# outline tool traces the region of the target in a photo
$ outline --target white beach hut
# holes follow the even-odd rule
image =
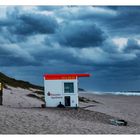
[[[44,77],[44,83],[45,97],[45,101],[46,107],[57,107],[60,103],[67,107],[78,107],[78,78],[81,77],[88,77],[91,75],[89,74],[45,74]]]

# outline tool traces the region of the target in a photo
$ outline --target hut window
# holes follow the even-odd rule
[[[64,83],[64,93],[74,93],[74,83],[72,82],[66,82],[68,83]]]

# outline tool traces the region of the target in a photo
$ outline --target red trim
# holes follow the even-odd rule
[[[44,76],[45,80],[56,80],[69,79],[70,80],[71,79],[75,79],[79,77],[88,77],[91,75],[89,74],[45,74]]]

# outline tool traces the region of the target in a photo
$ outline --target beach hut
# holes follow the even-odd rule
[[[45,99],[45,103],[46,107],[56,107],[60,104],[64,105],[66,107],[78,107],[78,78],[81,77],[88,77],[91,75],[89,74],[45,74],[44,77],[44,81]]]

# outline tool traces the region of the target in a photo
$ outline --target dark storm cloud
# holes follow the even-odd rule
[[[37,65],[41,65],[41,62],[38,62],[34,56],[32,56],[27,48],[28,47],[33,47],[27,44],[27,42],[30,37],[31,36],[39,34],[53,34],[57,28],[58,25],[56,20],[52,17],[47,15],[44,15],[39,13],[35,13],[31,12],[31,13],[24,11],[18,7],[12,8],[11,7],[7,9],[10,10],[6,13],[6,17],[2,18],[0,18],[0,31],[1,29],[0,36],[0,44],[1,42],[0,51],[0,62],[1,66],[23,66],[21,65],[26,66],[33,65],[33,66]],[[25,42],[25,44],[23,45],[19,45],[23,42]],[[34,43],[36,41],[35,39]]]
[[[4,45],[0,45],[0,65],[3,66],[27,66],[32,65],[37,66],[35,65],[40,65],[40,63],[39,63],[36,61],[35,61],[34,57],[29,54],[25,49],[23,49],[19,46],[15,44],[11,45],[12,44],[6,44]]]
[[[69,6],[71,7],[66,7],[61,10],[60,10],[55,14],[58,16],[69,19],[74,20],[86,19],[93,18],[101,18],[102,16],[102,19],[105,15],[105,19],[107,17],[111,17],[115,15],[117,13],[112,9],[106,8],[102,6],[101,7],[93,6]],[[68,13],[64,13],[65,10]]]
[[[37,52],[39,51],[35,51],[32,55],[36,58],[37,58],[38,61],[43,62],[40,64],[44,65],[53,63],[54,65],[56,64],[57,66],[60,62],[60,64],[64,63],[73,64],[78,64],[80,63],[76,56],[74,56],[73,52],[74,50],[69,49],[61,47],[59,48],[53,48],[53,46],[52,46],[49,48],[47,47],[40,51],[40,53]]]
[[[62,6],[38,6],[38,8],[37,6],[38,10],[45,11],[51,11],[58,10],[62,8]]]
[[[9,37],[11,33],[12,37],[13,35],[13,38],[15,37],[15,41],[16,40],[18,41],[17,39],[21,40],[22,37],[23,41],[27,36],[27,35],[44,34],[53,34],[56,30],[58,26],[57,21],[52,16],[46,15],[39,13],[31,13],[20,10],[20,8],[16,7],[11,10],[10,8],[9,11],[7,13],[7,17],[5,18],[1,18],[0,21],[0,28],[3,32],[4,29],[4,34],[6,31]],[[14,39],[13,39],[10,40],[14,40]]]
[[[109,7],[112,9],[116,12],[116,15],[110,17],[108,21],[108,19],[104,19],[102,20],[101,18],[99,22],[103,23],[101,24],[107,27],[106,28],[110,31],[110,34],[124,36],[132,36],[137,34],[138,35],[139,35],[140,23],[139,16],[140,18],[140,10],[138,6],[122,6],[118,7],[114,7],[116,8]]]
[[[14,23],[14,21],[13,20],[5,19],[0,19],[0,24],[1,28],[3,25],[3,27],[13,25]]]
[[[140,52],[140,46],[136,40],[132,39],[128,39],[127,44],[124,49],[124,51],[129,52],[135,51],[136,52]]]
[[[117,35],[122,36],[131,36],[135,34],[139,34],[140,25],[140,21],[139,19],[140,15],[140,11],[138,6],[107,6],[109,7],[102,6],[98,7],[94,6],[91,6],[87,8],[81,6],[77,7],[71,7],[70,10],[72,11],[65,13],[64,10],[58,12],[57,15],[63,18],[67,18],[67,19],[76,21],[77,20],[81,20],[87,22],[93,21],[95,24],[99,25],[102,29],[106,29],[106,30],[110,35],[117,36]],[[67,11],[69,11],[68,9]]]
[[[124,53],[120,53],[116,48],[118,47],[105,40],[110,40],[106,34],[101,27],[93,22],[95,21],[88,17],[91,21],[82,20],[82,17],[79,21],[80,13],[82,8],[76,7],[67,7],[66,9],[62,7],[62,11],[68,12],[68,10],[74,9],[73,14],[66,16],[73,16],[75,11],[77,15],[76,8],[79,8],[78,12],[79,16],[77,16],[77,21],[71,21],[67,19],[63,19],[63,22],[60,22],[59,28],[56,33],[55,31],[58,26],[58,24],[55,19],[51,16],[35,13],[25,13],[19,10],[19,8],[15,8],[11,13],[9,11],[7,14],[7,19],[4,23],[0,25],[7,28],[2,29],[5,34],[6,30],[8,35],[11,43],[18,43],[29,35],[44,34],[51,35],[49,38],[47,35],[46,39],[45,44],[38,44],[45,47],[44,52],[43,52],[38,48],[39,56],[27,50],[25,52],[37,61],[38,61],[38,57],[43,60],[52,60],[50,59],[64,61],[71,63],[75,62],[83,64],[89,63],[87,64],[91,65],[96,64],[100,65],[105,64],[111,64],[119,62],[124,62],[130,60],[135,59],[135,54],[131,53],[130,54],[124,49]],[[90,10],[87,8],[85,13],[94,12],[91,10],[95,10],[94,16],[99,15],[104,15],[104,11],[108,13],[112,16],[112,11],[113,10],[109,11],[104,8],[89,7]],[[61,47],[59,50],[55,49],[48,49],[48,47],[53,47],[54,43],[52,42],[58,43]],[[64,47],[75,48],[80,48],[77,50],[75,50],[75,53],[69,53],[69,51],[67,48],[64,52]],[[81,50],[80,49],[89,47],[89,50],[85,49]],[[11,38],[10,33],[14,33]],[[91,47],[96,48],[91,50]],[[56,9],[53,6],[52,9]],[[61,8],[59,6],[59,12]],[[9,18],[9,24],[7,21]],[[13,55],[14,53],[16,51],[13,51]],[[79,58],[79,53],[81,55]],[[48,8],[50,7],[46,7],[46,9]]]
[[[106,38],[106,36],[104,32],[93,23],[85,23],[83,20],[82,22],[66,23],[63,24],[63,25],[58,32],[58,34],[56,34],[56,40],[62,45],[67,46],[80,48],[87,47],[93,47],[97,46],[102,45],[103,42]]]
[[[56,20],[51,17],[39,14],[21,14],[23,15],[19,15],[15,22],[14,26],[8,27],[8,30],[12,33],[22,35],[30,35],[39,33],[42,34],[50,34],[54,33],[57,27],[57,23]]]
[[[36,62],[27,60],[24,58],[13,56],[9,55],[5,55],[5,56],[0,55],[0,65],[1,67],[6,66],[10,67],[13,66],[18,66],[16,67],[23,66],[32,66],[30,65],[35,66],[40,66],[40,64]]]
[[[117,10],[118,8],[118,6],[105,6],[103,7],[107,8],[114,10]]]
[[[1,34],[0,38],[0,42],[3,43],[7,43],[5,44],[10,43],[17,43],[26,41],[26,40],[28,36],[26,35],[16,34],[12,33],[9,29],[9,27],[1,27],[1,29],[0,36]]]

